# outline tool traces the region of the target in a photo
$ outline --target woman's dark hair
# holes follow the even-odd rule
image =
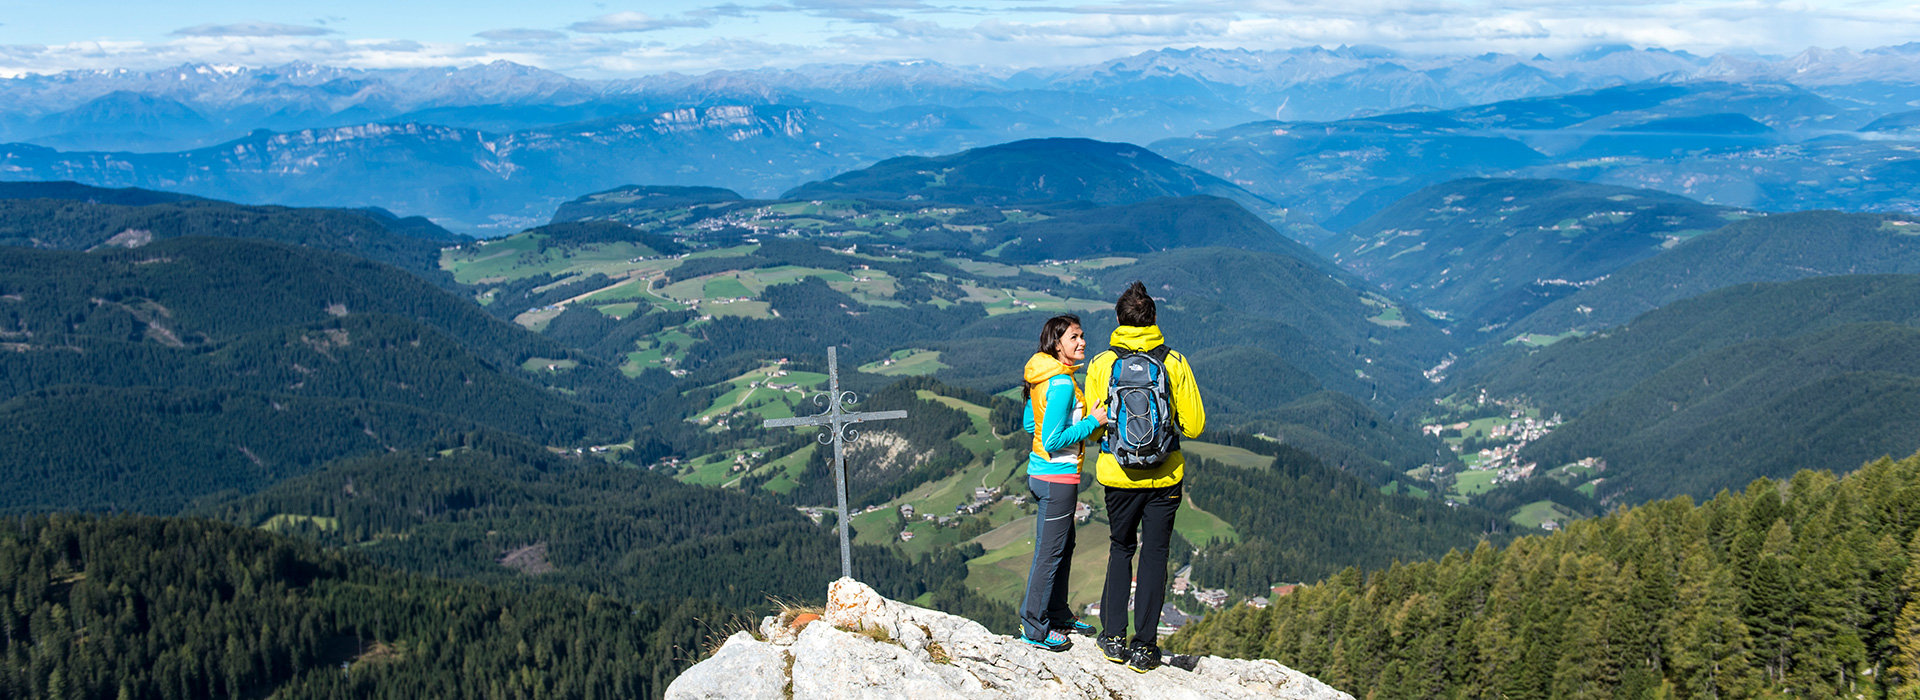
[[[1071,314],[1061,314],[1047,320],[1043,325],[1037,352],[1058,358],[1056,351],[1059,343],[1071,327],[1082,325],[1078,316]],[[1023,381],[1024,390],[1023,395],[1030,401],[1034,384]]]
[[[1061,314],[1047,320],[1043,325],[1039,340],[1039,347],[1037,352],[1049,355],[1056,355],[1059,342],[1067,333],[1071,327],[1082,325],[1079,316],[1071,314]]]
[[[1152,326],[1156,324],[1156,304],[1141,281],[1135,281],[1121,294],[1116,303],[1115,308],[1118,324],[1124,326]]]

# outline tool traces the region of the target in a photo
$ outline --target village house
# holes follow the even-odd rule
[[[1194,598],[1199,602],[1213,608],[1218,608],[1226,603],[1228,596],[1228,592],[1223,589],[1207,589],[1194,592]]]

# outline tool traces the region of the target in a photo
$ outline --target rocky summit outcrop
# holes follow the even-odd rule
[[[830,585],[828,603],[820,618],[791,612],[765,618],[757,635],[743,630],[731,636],[712,656],[682,673],[665,692],[668,699],[768,697],[815,698],[904,697],[916,700],[1055,697],[1066,698],[1274,698],[1351,700],[1351,696],[1271,660],[1242,660],[1200,656],[1192,671],[1167,666],[1142,674],[1105,660],[1090,639],[1080,639],[1070,651],[1056,653],[1029,647],[968,619],[888,600],[865,585],[844,577]]]

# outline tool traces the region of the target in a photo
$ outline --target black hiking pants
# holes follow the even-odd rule
[[[1105,502],[1111,528],[1109,557],[1101,605],[1101,627],[1104,634],[1123,636],[1127,629],[1129,586],[1133,583],[1133,639],[1152,644],[1157,644],[1157,630],[1166,593],[1169,545],[1175,516],[1182,496],[1182,484],[1164,487],[1136,489],[1105,488]],[[1140,554],[1137,579],[1132,566],[1137,548]]]

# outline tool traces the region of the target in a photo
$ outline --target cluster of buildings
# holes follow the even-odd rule
[[[1528,416],[1525,411],[1515,408],[1509,412],[1507,422],[1489,427],[1486,438],[1495,441],[1509,441],[1505,444],[1482,448],[1478,452],[1480,470],[1498,470],[1497,482],[1516,482],[1532,477],[1538,463],[1520,463],[1518,455],[1527,445],[1544,437],[1565,421],[1557,414],[1545,419]],[[1466,421],[1449,424],[1436,423],[1421,426],[1424,435],[1441,436],[1451,431],[1465,431],[1472,425]],[[1458,453],[1461,447],[1454,444],[1453,449]],[[1480,402],[1485,403],[1486,399],[1483,393]]]
[[[931,521],[942,527],[952,524],[960,517],[979,514],[989,509],[996,503],[1004,500],[1017,506],[1027,504],[1027,495],[1005,493],[1001,487],[982,487],[974,488],[971,500],[957,505],[953,516],[936,516],[930,513],[920,513],[920,520]],[[1077,523],[1083,524],[1092,518],[1093,509],[1087,502],[1076,502],[1075,519]],[[910,522],[915,519],[916,509],[912,504],[902,504],[898,508],[902,520]],[[912,541],[914,534],[903,528],[899,535],[901,542]]]
[[[988,508],[1002,496],[1002,489],[998,487],[983,487],[974,488],[972,501],[957,505],[955,509],[955,515],[970,515],[978,513]]]

